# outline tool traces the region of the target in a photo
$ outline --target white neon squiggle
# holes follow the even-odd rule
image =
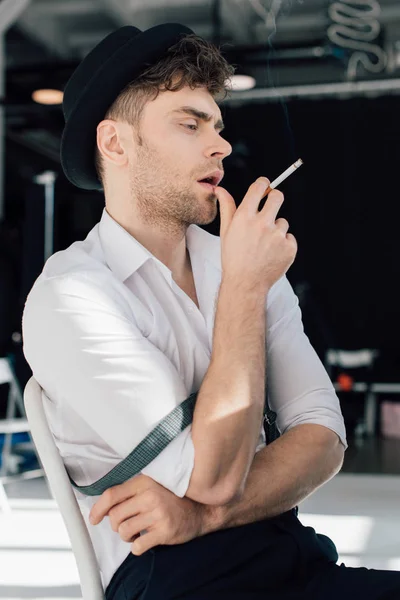
[[[385,70],[387,63],[387,54],[379,45],[372,43],[377,37],[381,30],[379,19],[381,8],[378,0],[339,0],[329,5],[329,15],[333,23],[327,30],[327,34],[330,41],[337,46],[355,50],[349,60],[347,70],[348,79],[354,79],[357,74],[357,69],[360,62],[370,73],[379,73]],[[371,55],[375,57],[375,61],[371,60]]]

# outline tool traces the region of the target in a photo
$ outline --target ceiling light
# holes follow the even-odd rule
[[[229,82],[228,86],[233,90],[245,90],[254,88],[256,84],[256,80],[252,77],[247,75],[242,75],[238,74],[232,76]]]
[[[35,91],[34,91],[32,95],[32,99],[39,104],[52,105],[62,104],[63,98],[63,92],[59,90],[53,89],[40,89]]]

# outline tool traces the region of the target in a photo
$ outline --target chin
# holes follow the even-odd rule
[[[216,202],[217,198],[216,194],[212,193],[214,192],[209,192],[205,194],[203,191],[202,197],[211,202]]]
[[[218,212],[217,207],[214,199],[215,197],[211,195],[206,199],[209,201],[209,210],[205,211],[204,210],[203,216],[204,214],[203,224],[209,224],[213,222],[216,218]]]

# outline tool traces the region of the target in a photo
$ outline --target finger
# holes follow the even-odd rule
[[[275,221],[275,223],[276,227],[282,231],[285,235],[288,232],[289,228],[289,224],[287,220],[283,218],[280,218]]]
[[[121,523],[117,531],[123,541],[127,542],[131,542],[135,536],[138,536],[142,531],[147,530],[154,525],[154,518],[151,513],[145,513],[130,518]]]
[[[117,532],[119,527],[122,522],[128,519],[133,516],[140,514],[147,507],[143,507],[143,503],[141,500],[142,495],[138,494],[137,495],[122,502],[116,505],[109,510],[108,514],[110,521],[111,527],[113,531]]]
[[[286,236],[287,240],[289,240],[293,245],[295,253],[296,255],[298,248],[298,246],[296,238],[290,233],[289,232]]]
[[[270,222],[271,224],[276,221],[278,212],[282,205],[284,200],[284,196],[283,193],[277,190],[272,190],[269,194],[267,199],[263,208],[259,213],[263,220]]]
[[[89,515],[89,519],[92,525],[99,524],[112,507],[131,497],[136,493],[137,493],[136,486],[133,482],[135,480],[130,480],[119,485],[109,488],[102,494],[97,502],[93,506]]]
[[[242,211],[247,210],[249,215],[253,215],[258,214],[258,208],[263,194],[269,186],[269,180],[265,177],[259,177],[256,181],[251,184],[238,209]]]
[[[232,196],[225,188],[219,186],[215,188],[215,193],[217,197],[219,203],[220,213],[220,235],[222,239],[225,233],[229,226],[236,211],[236,204],[234,199]]]
[[[133,542],[131,546],[131,553],[138,556],[142,554],[152,548],[162,543],[162,539],[159,530],[155,529],[147,532],[146,534],[142,535]]]
[[[263,192],[261,200],[262,199],[263,199],[275,188],[271,188],[269,185],[266,190]]]

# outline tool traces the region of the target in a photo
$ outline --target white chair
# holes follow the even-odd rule
[[[31,434],[51,490],[60,511],[67,530],[78,569],[83,600],[103,600],[105,596],[96,557],[90,537],[63,462],[49,427],[44,409],[42,398],[42,388],[32,376],[24,389],[24,401],[27,418],[31,429]]]
[[[368,368],[372,368],[375,360],[379,354],[378,350],[374,349],[366,349],[348,350],[331,348],[327,350],[325,360],[328,372],[331,366],[338,366],[342,368],[359,368],[363,367]]]

